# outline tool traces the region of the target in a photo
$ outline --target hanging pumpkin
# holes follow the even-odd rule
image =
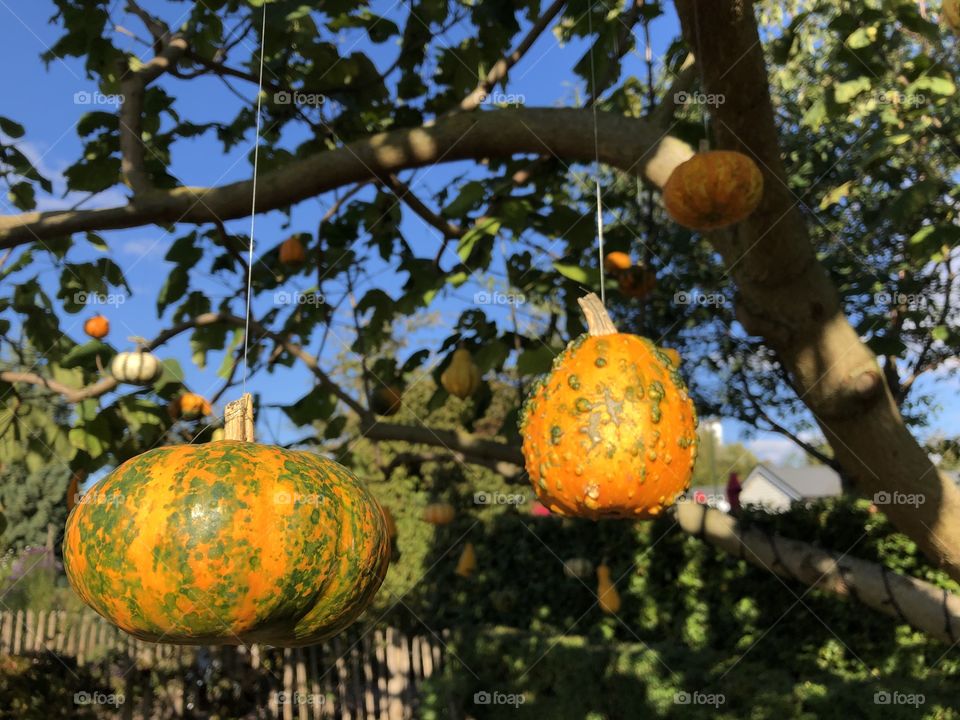
[[[392,539],[397,536],[397,530],[394,518],[390,510],[384,506],[380,506],[383,512],[385,525],[388,536]]]
[[[687,228],[700,231],[714,230],[741,222],[753,213],[761,201],[764,185],[763,176],[759,168],[751,158],[741,153],[732,151],[707,151],[695,154],[692,158],[676,167],[663,189],[664,202],[668,213],[674,221]]]
[[[87,319],[84,324],[83,328],[85,333],[90,337],[96,339],[102,339],[109,334],[110,324],[107,318],[98,314]]]
[[[599,606],[604,613],[613,615],[620,611],[621,605],[621,599],[611,579],[611,572],[609,567],[605,564],[601,564],[597,569],[598,587],[597,593]]]
[[[619,289],[625,296],[638,299],[643,299],[649,296],[654,290],[656,286],[656,273],[653,271],[643,266],[634,266],[619,273],[617,277]]]
[[[604,269],[607,274],[615,275],[623,271],[627,270],[632,266],[632,262],[628,254],[623,252],[615,251],[607,254],[604,259]]]
[[[391,416],[397,414],[402,406],[402,391],[395,386],[386,386],[382,385],[373,392],[371,399],[371,408],[377,414],[385,416]]]
[[[121,352],[114,356],[110,366],[111,374],[119,382],[137,385],[149,385],[155,382],[162,374],[163,368],[157,357],[142,347],[135,352]]]
[[[283,242],[280,247],[279,254],[280,262],[285,265],[293,267],[298,267],[303,265],[306,260],[306,251],[304,246],[298,235],[294,235]]]
[[[70,584],[88,605],[125,631],[141,639],[192,645],[261,643],[291,647],[314,644],[341,632],[365,609],[383,581],[389,563],[390,544],[381,508],[365,486],[347,469],[319,455],[233,439],[217,442],[156,448],[127,461],[94,486],[89,501],[79,504],[67,518],[62,559]],[[228,438],[252,437],[252,414],[248,435],[230,428],[231,405],[227,407]]]
[[[564,561],[563,567],[564,575],[571,579],[584,579],[590,577],[594,571],[594,566],[593,562],[586,558],[576,557]]]
[[[473,574],[477,563],[475,550],[473,544],[468,541],[465,545],[458,562],[455,570],[456,574],[466,578]]]
[[[441,375],[441,384],[447,392],[461,399],[465,399],[473,394],[479,389],[481,382],[481,373],[479,367],[475,364],[469,351],[465,349],[459,349],[454,352],[450,365]]]
[[[424,508],[423,519],[427,522],[434,525],[446,525],[452,522],[456,514],[455,508],[450,503],[431,503]]]
[[[589,334],[576,339],[555,360],[552,372],[534,385],[522,409],[520,424],[525,465],[539,500],[554,513],[597,519],[604,518],[648,519],[657,516],[688,489],[697,452],[697,414],[676,366],[650,341],[637,336],[618,333],[598,298],[592,294],[580,301],[588,320]]]
[[[960,0],[943,0],[942,11],[942,15],[944,20],[956,33],[960,33]]]
[[[178,412],[177,417],[187,420],[195,420],[212,414],[212,409],[208,401],[200,395],[188,392],[180,396],[177,400],[177,404],[176,408]]]

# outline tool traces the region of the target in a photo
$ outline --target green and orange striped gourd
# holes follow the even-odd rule
[[[64,566],[70,583],[84,602],[123,630],[146,641],[185,644],[265,644],[290,647],[312,644],[341,632],[365,609],[385,578],[390,556],[390,538],[382,509],[363,484],[345,468],[318,455],[232,439],[153,449],[124,463],[97,484],[67,518],[63,548]]]

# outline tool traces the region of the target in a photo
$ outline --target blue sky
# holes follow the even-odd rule
[[[59,29],[47,22],[56,10],[50,0],[0,0],[0,38],[8,63],[4,81],[5,102],[0,113],[27,126],[27,150],[45,175],[55,181],[57,196],[64,194],[61,172],[78,158],[82,147],[75,128],[86,107],[75,103],[75,93],[97,91],[76,59],[56,60],[45,68],[38,56],[57,40]],[[151,337],[170,324],[169,313],[158,321],[154,301],[171,267],[162,259],[172,241],[186,230],[182,227],[170,236],[162,228],[148,227],[105,233],[111,255],[124,270],[133,291],[123,304],[101,308],[113,324],[111,339],[118,346],[129,335]],[[511,74],[508,92],[518,94],[530,106],[570,105],[582,92],[570,70],[585,50],[582,43],[561,47],[551,33],[545,33]],[[215,185],[250,178],[249,142],[225,154],[217,141],[207,136],[175,146],[172,173],[188,185]],[[166,76],[161,82],[177,99],[177,109],[195,123],[232,118],[240,101],[213,78],[184,82]],[[319,218],[335,199],[335,193],[298,204],[290,221],[278,212],[257,217],[257,249],[270,249],[293,231],[315,232]],[[296,400],[310,390],[313,380],[303,368],[297,367],[252,379],[248,388],[280,403]],[[191,364],[187,333],[164,347],[159,355],[179,359],[190,388],[208,397],[222,384],[216,373],[221,357],[212,357],[206,371]],[[470,307],[479,285],[469,284],[430,307],[439,315],[436,328],[421,331],[415,338],[421,347],[445,338],[462,311]],[[410,181],[419,194],[427,198],[471,167],[460,163],[423,169]],[[439,233],[411,213],[405,212],[402,230],[417,252],[432,255],[440,243]],[[265,411],[260,417],[262,439],[281,442],[303,435],[277,411]],[[391,42],[376,47],[362,34],[344,33],[342,44],[367,52],[383,68],[397,53]],[[795,452],[790,443],[776,436],[760,436],[752,441],[752,447],[762,459],[778,461]],[[955,384],[950,383],[955,397],[947,397],[941,388],[938,398],[947,406],[934,418],[933,429],[949,432],[960,419]],[[326,367],[353,339],[344,314],[332,328]],[[654,27],[654,57],[676,35],[672,8]],[[383,264],[372,268],[367,289],[374,285],[392,293],[403,280]],[[243,292],[212,276],[195,278],[193,285],[201,283],[213,300]],[[149,0],[142,5],[173,23],[188,4]],[[122,187],[99,195],[88,207],[117,205],[125,202]],[[404,3],[376,3],[380,12],[402,24],[406,14]],[[91,313],[66,316],[65,331],[79,341],[83,319]],[[60,271],[47,260],[41,276],[49,289],[56,287]],[[120,33],[113,40],[120,47],[142,54],[150,51]],[[627,73],[644,74],[641,56],[634,52],[626,61]],[[724,421],[726,441],[740,439],[743,430],[736,422]],[[71,206],[78,198],[70,197],[58,201],[44,200],[42,210]],[[239,81],[235,87],[253,103],[256,87]],[[74,261],[99,257],[94,248],[70,255]],[[248,233],[250,221],[228,223],[233,232]],[[140,35],[143,27],[128,15],[123,22]],[[282,288],[291,291],[309,289],[305,281]],[[503,308],[490,313],[502,323],[508,319]],[[932,379],[923,379],[916,391],[930,391]],[[453,44],[458,38],[456,30],[439,40]],[[294,145],[300,138],[292,134],[286,139]],[[262,302],[254,311],[257,315],[267,307]],[[0,212],[13,212],[7,205]]]

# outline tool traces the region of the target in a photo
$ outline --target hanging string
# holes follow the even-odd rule
[[[267,4],[264,2],[262,22],[257,103],[253,177],[252,183],[251,220],[248,255],[244,341],[242,390],[245,394],[248,374],[248,361],[251,308],[252,284],[252,272],[254,261],[254,243],[256,211],[259,150],[261,135],[261,111],[263,91],[263,82]]]
[[[605,305],[605,291],[606,281],[604,263],[604,244],[602,203],[600,181],[599,137],[597,108],[598,102],[598,92],[596,80],[594,53],[592,13],[595,4],[592,0],[588,12],[588,33],[591,38],[591,43],[589,52],[592,93],[591,91],[594,132],[595,158],[594,176],[596,189],[596,201],[600,287],[601,303]]]

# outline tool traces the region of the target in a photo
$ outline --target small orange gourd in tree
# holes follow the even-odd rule
[[[960,33],[960,0],[943,0],[942,13],[943,19],[955,32]]]
[[[371,408],[377,414],[385,416],[391,416],[397,414],[402,406],[402,392],[397,386],[386,386],[382,385],[374,390],[371,397]]]
[[[667,211],[673,220],[687,228],[700,231],[714,230],[741,222],[753,213],[761,201],[764,185],[763,176],[759,168],[751,158],[739,152],[718,150],[697,153],[690,159],[676,167],[664,187],[663,198]]]
[[[280,263],[293,267],[298,267],[304,264],[306,260],[306,250],[298,235],[294,235],[283,242],[280,247],[279,254]]]
[[[611,572],[609,567],[605,564],[601,564],[597,569],[598,587],[597,593],[598,599],[598,603],[602,611],[607,614],[616,614],[621,609],[621,600],[619,594],[611,580]]]
[[[596,519],[607,518],[649,519],[659,515],[688,489],[697,452],[697,414],[678,370],[658,347],[645,338],[618,332],[595,294],[581,300],[590,333],[575,340],[555,360],[552,372],[534,385],[522,410],[520,424],[526,469],[539,500],[556,514]]]
[[[650,295],[656,287],[656,273],[642,265],[638,265],[629,268],[623,271],[618,274],[618,285],[621,292],[628,297],[640,299],[644,299]]]
[[[450,364],[441,375],[441,384],[447,392],[461,399],[465,399],[473,394],[479,389],[481,382],[481,373],[479,367],[475,364],[469,351],[461,348],[455,351]]]
[[[110,324],[107,318],[101,315],[95,315],[86,320],[84,324],[84,332],[93,339],[101,339],[105,337],[109,334]]]
[[[606,273],[613,275],[630,268],[632,264],[630,257],[627,253],[615,251],[607,254],[604,259],[604,269]]]
[[[445,525],[449,524],[453,521],[456,514],[455,508],[450,503],[430,503],[424,510],[423,517],[426,522],[435,525]]]
[[[679,367],[681,361],[681,357],[679,353],[676,349],[668,348],[662,348],[662,352],[666,355],[670,362],[674,367]]]
[[[468,541],[465,545],[458,562],[455,573],[465,578],[470,576],[476,568],[477,563],[475,550],[473,544]]]
[[[209,416],[212,412],[212,408],[207,400],[198,394],[188,392],[180,396],[178,400],[179,417],[186,420],[195,420],[201,417]]]

